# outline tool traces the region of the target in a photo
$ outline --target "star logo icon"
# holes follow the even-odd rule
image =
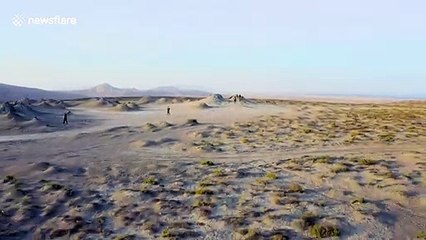
[[[25,21],[25,17],[24,19],[23,15],[19,14],[16,14],[12,19],[12,24],[17,27],[19,27],[23,26],[23,25]]]

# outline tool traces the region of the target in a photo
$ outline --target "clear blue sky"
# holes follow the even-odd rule
[[[83,0],[64,1],[52,0],[8,0],[0,2],[0,82],[49,89],[79,89],[106,82],[119,87],[134,87],[144,89],[164,85],[193,86],[215,91],[246,92],[271,92],[400,95],[426,95],[426,1],[422,0],[255,0],[124,0],[120,1],[100,0],[95,1]],[[69,16],[78,18],[78,24],[73,26],[24,26],[19,28],[10,23],[14,14],[21,14],[26,17],[47,16]]]

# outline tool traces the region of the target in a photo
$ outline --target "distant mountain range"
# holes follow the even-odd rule
[[[123,89],[114,87],[107,83],[103,83],[92,88],[85,90],[72,91],[69,93],[72,93],[89,97],[118,97],[141,96],[188,96],[201,97],[210,95],[210,93],[203,91],[195,90],[181,89],[174,87],[161,87],[145,90],[140,90],[133,88]]]
[[[0,83],[0,102],[20,100],[24,98],[37,99],[59,99],[57,100],[84,98],[91,97],[128,97],[151,96],[172,96],[203,97],[211,95],[211,93],[204,91],[185,89],[170,86],[168,87],[161,87],[145,90],[141,90],[133,88],[127,88],[123,89],[114,87],[107,83],[101,84],[89,89],[72,91],[49,91],[36,88],[31,88],[4,84]],[[315,96],[332,97],[365,97],[372,98],[370,97],[396,99],[425,99],[426,95],[412,95],[386,96],[374,95],[376,96],[369,95],[319,94],[294,94],[289,93],[277,94],[256,94],[252,93],[247,95],[260,97],[265,96],[278,98],[283,97],[311,97]]]
[[[80,98],[84,96],[73,93],[56,91],[48,91],[40,89],[34,88],[30,88],[17,86],[4,84],[0,83],[0,102],[9,101],[19,100],[24,98],[39,99],[67,99]]]
[[[25,98],[38,99],[44,98],[59,99],[72,99],[90,97],[126,97],[135,96],[133,97],[142,96],[178,96],[201,97],[210,95],[210,93],[204,91],[185,89],[181,89],[174,87],[161,87],[145,90],[139,90],[134,88],[124,89],[114,87],[107,83],[101,84],[89,89],[72,91],[48,91],[40,89],[23,87],[11,85],[3,84],[0,83],[0,101],[11,101]]]

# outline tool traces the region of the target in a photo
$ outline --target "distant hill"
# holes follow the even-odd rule
[[[136,89],[122,89],[114,87],[106,83],[95,86],[95,87],[92,88],[83,90],[71,91],[71,93],[82,95],[86,97],[110,97],[129,96],[139,96],[143,93],[142,92]]]
[[[84,96],[74,93],[55,91],[48,91],[40,89],[34,88],[30,88],[0,83],[0,102],[11,101],[19,100],[24,98],[37,99],[43,99],[41,98],[48,99],[69,99],[80,98]]]
[[[133,88],[125,88],[123,89],[114,87],[106,83],[104,83],[89,89],[83,90],[72,91],[71,93],[77,94],[79,95],[83,95],[87,97],[118,97],[141,96],[195,96],[199,97],[208,96],[210,93],[202,91],[196,90],[181,89],[174,87],[161,87],[145,90],[140,90]]]

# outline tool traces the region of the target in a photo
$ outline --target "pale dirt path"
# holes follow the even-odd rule
[[[40,133],[20,134],[16,135],[7,135],[7,133],[3,133],[0,136],[0,142],[8,142],[28,140],[33,140],[51,138],[60,138],[74,136],[80,133],[88,133],[95,132],[101,130],[107,129],[109,127],[113,127],[113,125],[109,125],[111,122],[104,120],[109,118],[104,118],[111,114],[106,115],[101,111],[92,110],[77,108],[70,108],[71,112],[76,112],[80,115],[85,115],[89,118],[96,121],[99,125],[93,127],[81,128],[74,128],[70,127],[69,129],[61,131],[50,132]],[[72,123],[72,117],[70,117],[71,125]]]
[[[182,103],[180,104],[150,104],[144,107],[142,111],[126,112],[122,112],[112,111],[105,108],[92,109],[86,108],[68,108],[72,111],[96,121],[97,126],[85,128],[71,128],[68,130],[43,133],[37,133],[13,135],[2,135],[7,133],[0,133],[0,142],[8,142],[28,140],[33,140],[51,138],[59,138],[76,136],[81,133],[90,133],[102,131],[117,127],[128,126],[141,126],[149,122],[160,122],[165,121],[176,124],[182,123],[188,119],[194,118],[201,122],[208,123],[232,123],[238,121],[246,121],[255,117],[266,115],[294,112],[293,110],[283,106],[257,105],[245,105],[247,106],[228,104],[207,109],[197,109],[193,103]],[[172,115],[168,116],[164,113],[167,106],[171,106],[172,110]],[[72,123],[72,116],[69,121]]]

